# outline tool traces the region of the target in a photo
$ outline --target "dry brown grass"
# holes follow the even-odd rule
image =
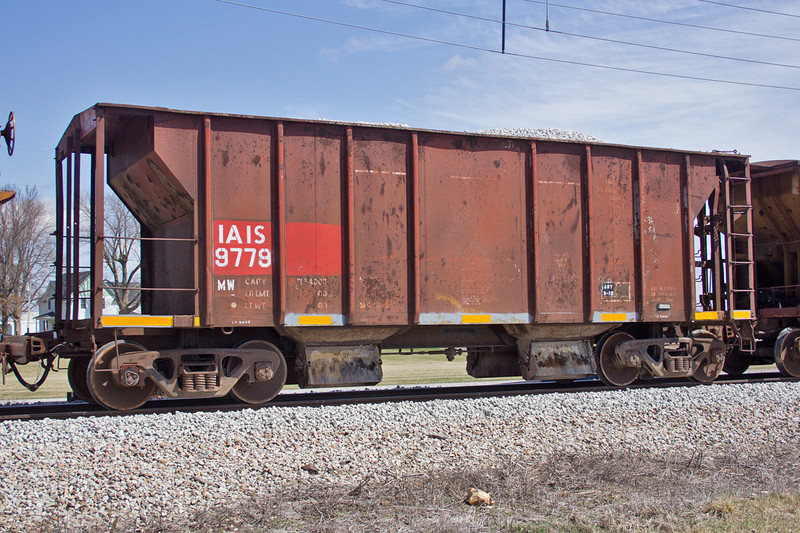
[[[725,497],[711,502],[704,509],[712,518],[692,529],[691,533],[736,533],[740,532],[763,531],[789,533],[800,531],[800,494],[784,492],[778,493],[763,492],[744,498]]]
[[[304,483],[278,494],[232,503],[224,508],[198,509],[195,515],[179,522],[154,518],[147,522],[113,524],[117,531],[132,530],[169,533],[178,531],[327,532],[397,531],[442,533],[498,531],[519,533],[558,532],[615,532],[622,531],[706,533],[744,531],[800,531],[800,498],[797,493],[800,480],[800,451],[788,447],[756,453],[739,454],[734,451],[713,455],[700,451],[689,457],[635,457],[614,452],[591,456],[554,455],[541,462],[511,461],[493,468],[465,467],[401,477],[388,477],[381,471],[353,486],[338,486]],[[496,504],[491,508],[471,508],[462,502],[468,487],[477,487],[491,494]]]

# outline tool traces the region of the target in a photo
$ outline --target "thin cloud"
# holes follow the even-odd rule
[[[791,126],[779,117],[800,104],[800,95],[783,91],[661,77],[558,64],[522,58],[500,57],[475,52],[450,56],[444,65],[460,66],[469,60],[469,73],[480,73],[479,79],[455,68],[442,70],[422,100],[429,120],[457,124],[456,129],[479,129],[495,127],[551,127],[579,130],[615,143],[652,145],[696,150],[733,149],[751,153],[757,158],[799,157]],[[507,33],[507,49],[519,53],[683,75],[800,86],[800,71],[629,47],[516,28]],[[779,41],[753,46],[754,38],[724,37],[710,32],[639,23],[571,14],[568,19],[558,15],[558,27],[567,31],[667,46],[790,63],[796,62],[796,45]],[[674,19],[684,17],[693,20],[714,11],[693,5],[697,2],[678,2],[673,9],[638,2],[604,2],[603,9]],[[735,28],[746,22],[762,31],[768,22],[775,33],[789,33],[786,22],[767,21],[765,17],[733,15],[723,11],[714,15],[713,25]],[[524,24],[539,24],[538,13],[525,16]],[[443,33],[458,33],[463,24],[454,23]]]
[[[449,72],[460,70],[466,68],[471,68],[476,66],[479,62],[473,57],[463,57],[459,54],[455,54],[448,59],[442,67],[442,70]]]

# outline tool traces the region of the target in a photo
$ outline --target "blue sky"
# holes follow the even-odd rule
[[[800,67],[800,4],[795,0],[728,0],[724,3],[797,15],[792,17],[735,8],[698,0],[639,1],[635,0],[562,0],[551,3],[549,14],[551,32],[545,32],[545,5],[527,0],[507,0],[507,21],[540,29],[507,26],[506,50],[514,55],[500,55],[500,24],[376,0],[241,0],[244,4],[462,45],[455,46],[320,22],[212,0],[107,1],[77,0],[0,0],[3,39],[0,81],[0,120],[15,111],[18,141],[13,158],[0,151],[0,184],[35,184],[45,197],[53,194],[53,149],[72,117],[98,101],[204,111],[301,118],[401,123],[420,128],[472,131],[489,128],[554,128],[578,130],[614,143],[699,150],[737,150],[759,160],[800,158],[797,129],[800,107],[800,69],[622,45],[565,35],[561,32]],[[408,3],[490,19],[501,18],[501,0],[403,0]],[[595,64],[681,75],[790,87],[794,90],[716,83],[581,66],[567,62]],[[794,41],[691,28],[559,7],[555,4],[710,27],[794,38]]]

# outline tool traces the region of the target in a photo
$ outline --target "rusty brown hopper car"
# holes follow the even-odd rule
[[[70,375],[76,394],[112,408],[130,408],[145,402],[156,389],[171,397],[235,396],[252,404],[267,401],[288,381],[310,387],[380,382],[382,349],[466,349],[468,372],[476,377],[521,375],[526,379],[573,379],[597,373],[605,382],[622,387],[640,376],[691,376],[707,382],[719,375],[727,349],[747,341],[754,312],[752,240],[731,230],[738,219],[752,222],[751,197],[747,156],[423,130],[400,127],[188,112],[100,103],[75,117],[57,148],[59,222],[56,332],[44,345],[58,342],[61,357],[71,358]],[[116,237],[102,234],[104,184],[109,185],[142,225],[141,315],[102,315],[103,247]],[[88,184],[93,192],[91,239],[83,254],[77,191]],[[78,272],[90,270],[90,316],[80,319]]]
[[[732,372],[742,372],[752,363],[770,363],[774,361],[783,373],[795,376],[800,375],[800,275],[800,183],[800,160],[778,160],[753,163],[751,167],[755,249],[758,331],[759,346],[757,352],[751,355],[734,352],[726,364],[726,370]]]

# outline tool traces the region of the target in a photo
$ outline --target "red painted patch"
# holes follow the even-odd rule
[[[272,273],[272,222],[238,221],[219,220],[214,223],[213,232],[214,236],[213,267],[214,275],[266,275]]]
[[[340,225],[309,223],[286,223],[286,261],[287,275],[292,276],[342,276],[342,231]]]

